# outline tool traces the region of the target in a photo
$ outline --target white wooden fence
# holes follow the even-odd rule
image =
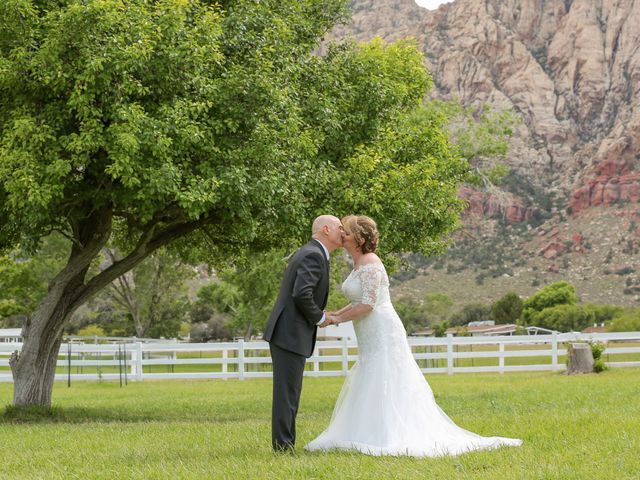
[[[190,379],[271,377],[271,361],[268,344],[262,341],[240,342],[216,343],[177,343],[63,344],[60,350],[56,379],[70,382],[77,380],[100,380],[141,381],[145,379]],[[567,343],[578,341],[598,341],[607,344],[603,355],[609,367],[640,367],[640,332],[589,334],[574,333],[526,336],[463,337],[448,336],[440,338],[408,337],[415,358],[424,373],[454,373],[564,370]],[[308,361],[305,376],[340,376],[346,374],[350,366],[358,358],[356,341],[317,341],[315,353]],[[0,344],[0,381],[12,381],[8,362],[12,351],[21,349],[22,343]]]

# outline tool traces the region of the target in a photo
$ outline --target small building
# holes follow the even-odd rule
[[[22,338],[21,334],[22,330],[21,328],[9,328],[7,329],[0,329],[0,343],[18,343],[22,342]]]
[[[516,332],[517,324],[509,324],[495,325],[491,322],[482,322],[482,325],[474,325],[470,324],[466,326],[449,327],[446,331],[446,334],[451,334],[454,336],[466,335],[475,336],[489,336],[512,335]],[[420,331],[414,332],[413,336],[434,336],[434,329],[429,328]]]
[[[593,325],[595,326],[588,327],[582,330],[582,333],[607,333],[608,331],[607,327],[603,325]]]

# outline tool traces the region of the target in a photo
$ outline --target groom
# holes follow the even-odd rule
[[[343,228],[339,219],[334,216],[324,215],[314,219],[312,230],[312,240],[297,251],[291,258],[286,269],[278,297],[270,316],[264,334],[264,339],[269,342],[273,367],[272,442],[274,451],[284,451],[293,450],[295,443],[295,421],[301,393],[303,375],[306,359],[312,355],[315,346],[317,327],[323,327],[328,324],[324,311],[327,301],[329,289],[329,254],[343,245]]]

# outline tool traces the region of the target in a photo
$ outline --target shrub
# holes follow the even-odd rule
[[[610,322],[608,326],[608,330],[614,332],[636,331],[640,331],[640,309],[629,309],[614,317]]]
[[[563,332],[574,331],[580,331],[587,327],[596,323],[594,312],[581,305],[572,305],[564,304],[546,308],[540,312],[534,312],[528,317],[530,322],[528,324]]]
[[[448,322],[444,321],[434,325],[434,335],[437,337],[443,337],[446,335],[446,331],[449,326]]]
[[[553,307],[560,305],[572,305],[577,303],[578,299],[575,289],[571,284],[565,281],[559,281],[544,287],[523,302],[523,308],[521,316],[521,320],[524,325],[531,325],[535,324],[539,326],[535,317],[544,310]]]
[[[462,326],[474,321],[480,321],[491,320],[493,319],[492,314],[491,307],[480,303],[472,303],[466,305],[460,310],[452,315],[449,323],[453,326]]]
[[[521,315],[523,307],[523,302],[517,294],[513,292],[509,292],[494,303],[491,307],[493,318],[497,324],[505,324],[515,322]]]
[[[79,330],[77,334],[78,336],[95,337],[95,336],[100,337],[105,337],[106,333],[104,329],[100,326],[95,324],[91,324]]]
[[[602,354],[606,348],[606,345],[602,342],[593,342],[589,342],[589,343],[594,361],[593,369],[595,373],[600,373],[608,369],[603,358],[602,359]]]
[[[230,326],[230,317],[223,314],[215,314],[206,322],[201,322],[193,324],[190,331],[190,341],[194,343],[202,343],[214,340],[224,340],[233,338],[233,332]]]
[[[608,369],[604,361],[604,359],[600,358],[599,358],[595,360],[594,361],[593,371],[596,373],[600,373],[603,371]]]
[[[606,348],[606,346],[603,342],[593,341],[589,342],[589,343],[594,360],[597,360],[601,358],[602,354]]]

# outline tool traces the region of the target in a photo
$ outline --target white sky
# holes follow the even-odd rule
[[[415,0],[418,5],[427,9],[432,10],[437,9],[437,8],[440,4],[447,3],[452,3],[450,2],[454,0]]]

